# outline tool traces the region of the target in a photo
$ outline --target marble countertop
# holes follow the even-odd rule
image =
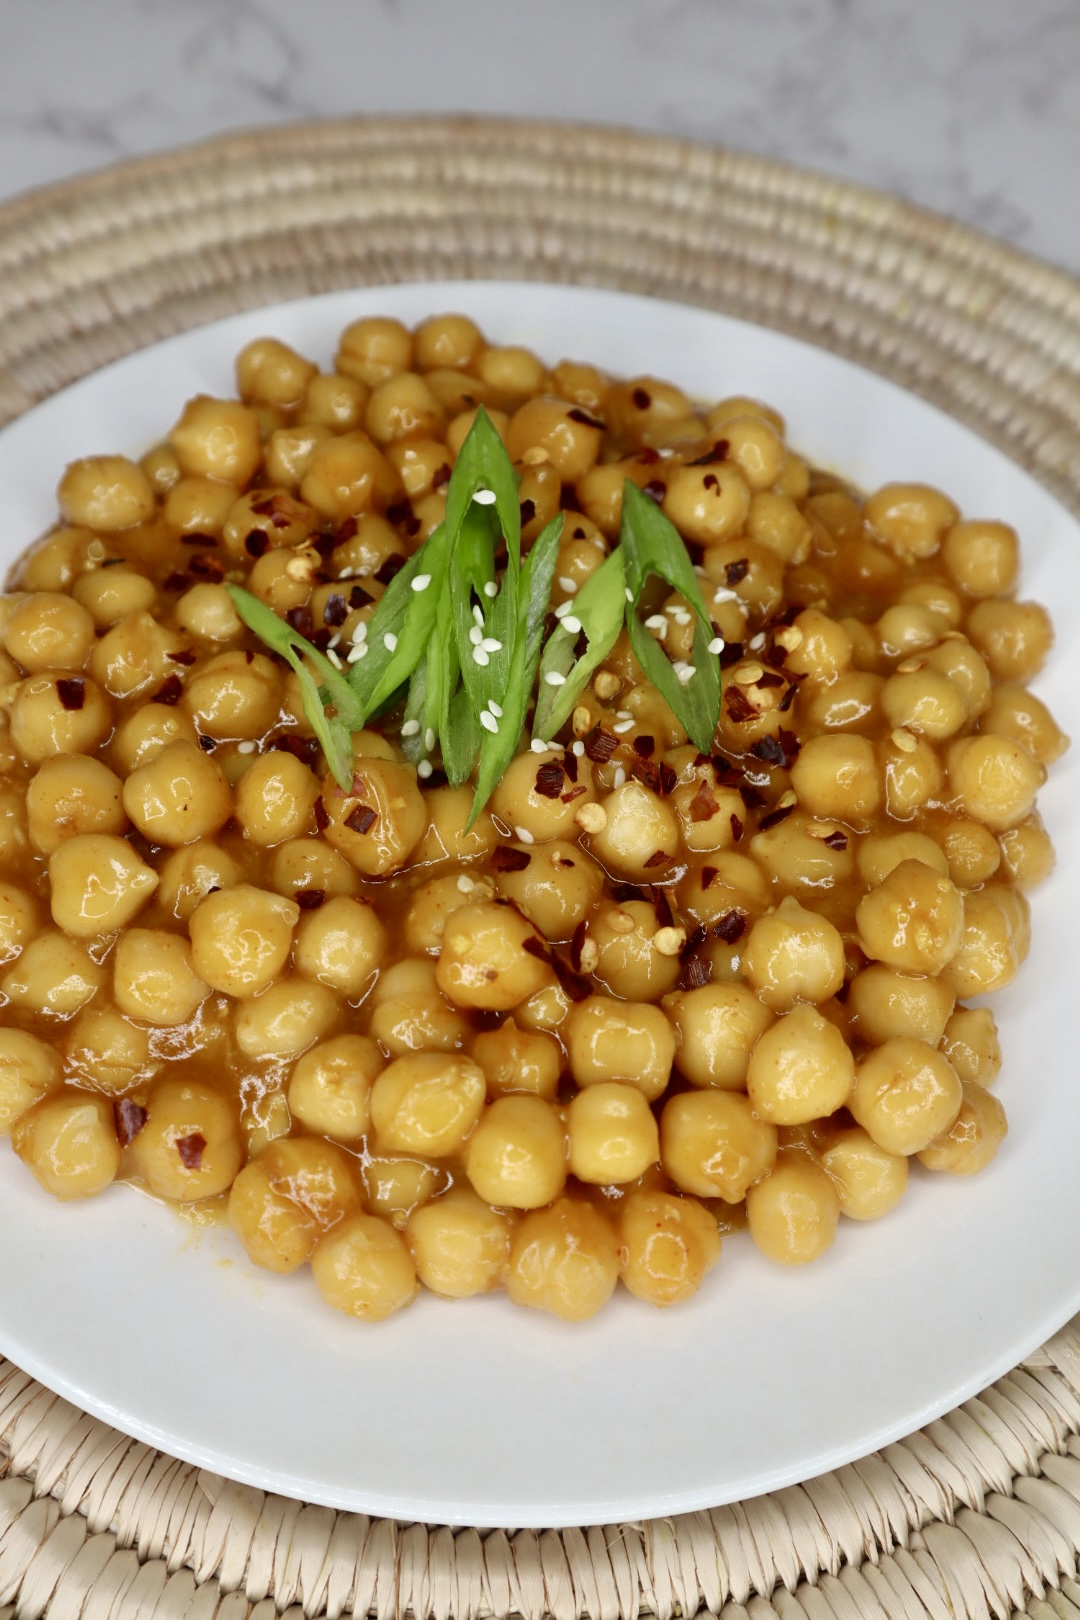
[[[827,0],[546,0],[542,8],[501,0],[183,0],[0,0],[0,199],[107,164],[243,127],[347,114],[468,111],[633,125],[766,154],[899,193],[1080,273],[1080,105],[1080,5],[1070,0]]]

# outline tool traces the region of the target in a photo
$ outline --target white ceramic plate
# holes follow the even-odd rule
[[[4,1147],[0,1150],[0,1349],[47,1385],[121,1429],[222,1474],[307,1500],[409,1520],[490,1526],[578,1525],[676,1513],[763,1492],[838,1466],[930,1421],[1000,1376],[1080,1308],[1080,1091],[1076,1084],[1075,927],[1080,908],[1080,841],[1068,811],[1078,801],[1080,754],[1058,763],[1040,801],[1061,856],[1054,880],[1034,897],[1034,947],[1018,982],[996,1000],[1006,1064],[999,1085],[1012,1130],[995,1164],[971,1182],[921,1175],[896,1213],[868,1228],[845,1222],[831,1253],[806,1271],[783,1272],[734,1239],[693,1303],[663,1314],[621,1295],[591,1323],[569,1327],[491,1297],[451,1305],[428,1297],[380,1327],[362,1327],[322,1306],[307,1275],[281,1279],[254,1271],[227,1233],[194,1234],[166,1210],[122,1187],[77,1209],[52,1202]],[[1009,519],[1025,541],[1023,592],[1054,607],[1059,642],[1038,688],[1067,730],[1080,731],[1074,639],[1080,627],[1080,533],[1074,520],[1034,482],[965,429],[899,389],[817,349],[716,315],[638,298],[559,286],[468,284],[396,287],[323,297],[239,317],[158,345],[68,389],[0,434],[3,543],[12,557],[53,520],[56,478],[72,456],[122,448],[137,451],[169,429],[190,394],[232,391],[231,358],[246,340],[270,332],[327,363],[340,327],[363,313],[392,313],[410,322],[446,308],[470,311],[494,339],[529,344],[551,361],[568,354],[626,373],[654,372],[706,397],[745,391],[781,408],[797,446],[866,487],[897,477],[929,480],[949,491],[968,515]]]

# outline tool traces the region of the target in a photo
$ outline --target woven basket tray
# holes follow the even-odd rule
[[[329,289],[428,279],[491,278],[589,283],[710,307],[788,332],[845,355],[934,402],[993,442],[1080,514],[1080,282],[981,236],[889,197],[726,151],[614,130],[445,118],[356,120],[243,135],[105,171],[0,207],[0,423],[113,358],[225,314]],[[647,1523],[548,1532],[455,1530],[403,1524],[297,1503],[208,1475],[105,1427],[0,1359],[0,1620],[271,1620],[271,1616],[545,1616],[613,1620],[707,1612],[735,1620],[953,1620],[957,1617],[1080,1617],[1080,1317],[1007,1377],[924,1431],[838,1472],[738,1505]]]

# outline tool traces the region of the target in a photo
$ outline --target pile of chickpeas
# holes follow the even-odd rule
[[[984,1167],[1005,1135],[995,1018],[979,998],[1011,981],[1030,945],[1027,893],[1054,865],[1035,795],[1068,740],[1028,684],[1052,644],[1044,608],[1017,599],[1018,536],[1003,522],[965,518],[936,488],[896,482],[864,497],[788,449],[777,412],[747,397],[704,406],[658,378],[611,379],[587,363],[547,365],[526,349],[488,343],[470,318],[446,314],[408,330],[394,319],[361,319],[346,329],[329,372],[272,338],[251,343],[237,356],[237,399],[196,398],[140,462],[107,453],[72,463],[59,484],[60,525],[20,560],[0,610],[0,1125],[39,1184],[61,1200],[92,1196],[119,1178],[200,1212],[222,1211],[255,1264],[284,1273],[308,1263],[327,1302],[366,1321],[387,1317],[425,1288],[455,1298],[504,1287],[514,1302],[581,1320],[623,1286],[656,1306],[689,1298],[740,1227],[772,1261],[800,1266],[830,1246],[840,1220],[885,1216],[920,1170],[966,1174]],[[571,600],[617,541],[624,479],[641,486],[681,530],[724,652],[723,706],[712,751],[699,754],[621,637],[552,746],[522,748],[470,831],[471,791],[405,762],[396,711],[356,737],[352,787],[337,786],[305,720],[296,676],[243,627],[225,585],[238,581],[348,670],[387,582],[442,518],[452,462],[480,404],[493,418],[519,474],[523,546],[564,513],[552,610]],[[663,586],[641,611],[672,661],[691,659],[694,625],[686,602]]]

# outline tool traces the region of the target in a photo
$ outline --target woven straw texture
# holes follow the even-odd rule
[[[225,314],[309,293],[358,285],[445,278],[531,279],[608,286],[714,308],[794,334],[845,355],[921,394],[993,441],[1080,514],[1080,285],[1068,276],[901,201],[732,152],[620,131],[467,119],[377,120],[299,126],[226,138],[27,196],[0,209],[0,423],[117,356]],[[272,1616],[556,1617],[560,1620],[716,1615],[732,1620],[1080,1619],[1080,1317],[1004,1379],[924,1431],[838,1472],[746,1503],[663,1521],[552,1532],[460,1530],[391,1523],[290,1501],[212,1477],[105,1427],[0,1359],[0,1620],[271,1620]]]

